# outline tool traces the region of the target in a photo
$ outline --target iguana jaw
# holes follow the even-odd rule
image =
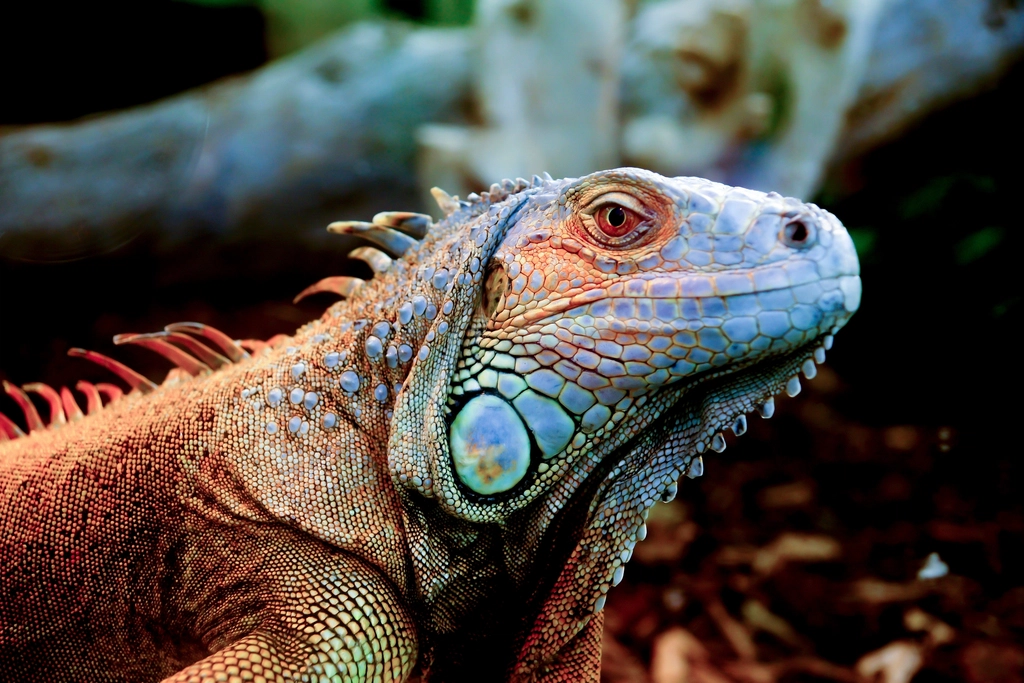
[[[756,412],[767,418],[774,413],[774,396],[791,392],[799,386],[798,374],[824,357],[824,345],[831,345],[832,334],[827,334],[798,349],[704,373],[690,380],[663,387],[651,400],[650,417],[644,429],[606,455],[590,472],[590,477],[600,480],[591,486],[574,489],[568,486],[557,487],[549,495],[553,497],[587,497],[589,502],[581,501],[589,510],[581,535],[590,527],[601,535],[606,531],[604,520],[618,518],[616,538],[624,539],[607,559],[612,569],[596,571],[594,577],[613,576],[614,569],[624,564],[636,542],[645,536],[643,525],[647,512],[655,503],[670,501],[676,494],[680,478],[684,475],[695,479],[703,474],[703,457],[724,449],[723,432],[731,428],[738,436],[746,431],[746,416]],[[522,568],[518,575],[525,578],[538,553],[547,552],[542,531],[552,526],[561,511],[534,505],[527,514],[529,521],[517,519],[514,526],[528,532],[516,533],[505,559],[508,566]],[[613,555],[621,560],[612,563]]]

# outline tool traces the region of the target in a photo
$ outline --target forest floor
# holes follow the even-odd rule
[[[748,435],[730,440],[727,452],[705,458],[705,476],[693,482],[684,480],[676,500],[651,511],[648,538],[637,546],[622,584],[608,594],[602,681],[680,683],[830,681],[1016,683],[1024,679],[1024,513],[991,505],[957,484],[956,471],[966,465],[955,429],[900,425],[872,427],[850,419],[837,409],[849,388],[826,365],[797,398],[777,400],[777,414],[770,422],[751,417]],[[1014,492],[991,490],[992,498]]]

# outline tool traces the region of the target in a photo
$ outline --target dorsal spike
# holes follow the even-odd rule
[[[211,349],[193,337],[183,333],[177,332],[170,332],[166,330],[155,334],[165,337],[169,341],[182,347],[190,352],[209,367],[216,369],[230,365],[231,361],[224,356]]]
[[[86,414],[91,415],[99,411],[103,408],[102,398],[96,386],[89,382],[83,380],[78,381],[75,388],[86,396]]]
[[[49,421],[46,427],[53,427],[67,423],[60,395],[51,387],[42,383],[30,383],[21,387],[27,392],[36,393],[42,397],[47,401],[49,408]]]
[[[115,374],[132,387],[142,393],[147,394],[157,389],[157,385],[142,375],[121,363],[100,353],[79,348],[73,348],[68,351],[68,356],[84,358],[97,364]]]
[[[175,366],[170,368],[164,379],[163,384],[179,384],[187,381],[191,381],[192,377],[188,372],[177,366]]]
[[[549,182],[553,180],[552,176],[546,171],[541,174],[544,180]]]
[[[467,195],[466,200],[470,202],[476,202],[480,200],[482,196],[475,192],[471,192],[471,193]]]
[[[257,339],[242,339],[237,342],[251,354],[257,354],[270,346],[266,341]]]
[[[457,196],[450,195],[442,189],[438,187],[433,187],[430,191],[442,212],[447,216],[452,214],[460,208],[460,204]]]
[[[403,233],[388,227],[360,221],[339,221],[326,226],[329,233],[360,236],[397,256],[401,256],[418,244],[417,240]]]
[[[541,185],[546,181],[542,178],[534,173],[531,180],[531,184],[533,187],[537,187]]]
[[[0,434],[3,438],[1,440],[11,440],[25,436],[25,432],[15,423],[2,413],[0,413]]]
[[[26,423],[30,433],[43,430],[45,426],[37,410],[25,392],[20,388],[4,379],[3,386],[5,391],[19,406],[24,414],[26,419]]]
[[[195,322],[180,322],[165,326],[165,331],[172,332],[184,332],[205,338],[213,343],[232,361],[236,363],[249,358],[249,354],[235,341],[219,330],[211,326]]]
[[[106,398],[106,404],[108,405],[115,402],[123,397],[123,390],[118,386],[113,384],[100,382],[95,385],[97,390],[101,396]]]
[[[175,365],[181,368],[194,377],[211,371],[210,367],[159,337],[155,335],[149,334],[119,334],[114,336],[113,341],[115,345],[134,344],[144,347],[163,356]]]
[[[524,179],[526,178],[518,177],[515,180],[515,190],[518,191],[531,187],[531,181]]]
[[[372,269],[375,274],[379,274],[387,271],[391,266],[393,261],[388,255],[377,249],[372,247],[360,247],[351,251],[348,256],[351,258],[364,261]]]
[[[291,337],[293,336],[282,333],[278,333],[266,340],[266,344],[272,348],[276,348],[280,346],[293,338]]]
[[[505,194],[502,187],[499,183],[494,183],[488,188],[488,193],[493,201],[499,201],[503,196]]]
[[[75,422],[85,417],[71,390],[67,387],[63,386],[60,391],[60,397],[66,417],[69,422]]]
[[[415,238],[420,239],[426,236],[433,224],[433,218],[426,214],[407,212],[395,211],[377,213],[371,221],[375,224],[395,229]]]
[[[294,298],[293,303],[297,303],[303,299],[314,294],[323,293],[330,293],[335,294],[343,298],[348,298],[366,282],[359,278],[344,276],[331,276],[323,279],[306,288]]]

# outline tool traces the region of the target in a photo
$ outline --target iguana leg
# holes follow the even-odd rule
[[[233,616],[216,617],[207,627],[218,634],[211,639],[212,654],[166,679],[164,683],[197,683],[209,681],[405,681],[417,663],[417,638],[414,623],[391,583],[374,570],[348,554],[326,549],[315,543],[296,544],[294,539],[264,550],[263,557],[250,564],[243,556],[237,565],[250,567],[247,580],[236,574],[232,581],[244,604],[259,605],[256,615],[234,611]],[[211,595],[224,596],[219,589]]]
[[[594,614],[583,629],[535,672],[524,677],[520,674],[513,675],[513,681],[533,681],[547,683],[597,683],[600,679],[601,648],[604,612]]]

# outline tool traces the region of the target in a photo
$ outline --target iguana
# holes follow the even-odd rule
[[[178,366],[159,387],[108,357],[76,350],[113,370],[134,388],[128,395],[106,386],[108,406],[94,385],[80,383],[89,410],[82,411],[70,390],[27,384],[51,405],[47,426],[21,388],[7,386],[26,414],[27,434],[5,417],[0,461],[0,679],[23,681],[309,681],[598,680],[605,594],[620,581],[651,506],[675,496],[679,477],[701,475],[704,453],[725,449],[724,429],[743,434],[749,411],[770,418],[775,393],[800,391],[798,372],[812,378],[834,335],[860,305],[859,267],[851,239],[835,217],[812,204],[693,178],[668,178],[625,167],[573,179],[510,180],[461,201],[435,190],[446,219],[434,225],[426,215],[396,212],[330,226],[334,232],[357,234],[400,258],[366,246],[354,251],[376,271],[373,279],[331,278],[313,287],[347,296],[290,337],[249,354],[224,334],[193,322],[116,340],[158,350]]]

